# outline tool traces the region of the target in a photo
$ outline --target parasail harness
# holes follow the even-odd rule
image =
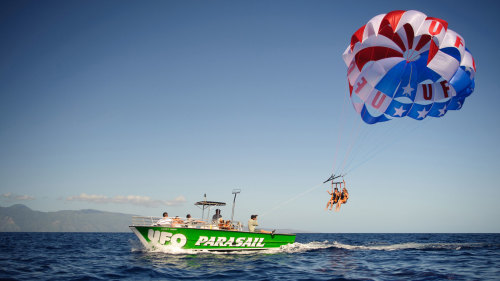
[[[346,184],[344,178],[345,174],[343,175],[338,175],[332,174],[327,180],[322,183],[326,183],[330,181],[332,182],[332,193],[334,193],[334,184],[336,189],[337,187],[339,191],[342,189],[342,184],[346,189]],[[342,181],[335,181],[335,179],[341,178],[339,177],[342,177]],[[337,200],[340,199],[339,197]],[[343,194],[342,195],[343,197]]]
[[[338,175],[332,174],[327,180],[322,183],[328,183],[326,182],[332,181],[332,184],[334,180],[340,177],[342,177],[343,179],[344,175]]]

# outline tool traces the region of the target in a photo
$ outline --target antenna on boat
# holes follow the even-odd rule
[[[202,220],[204,220],[204,213],[205,207],[203,207],[202,210]],[[207,197],[205,192],[204,197],[204,201],[205,205],[207,201],[206,199]],[[207,215],[207,221],[208,219],[208,213]]]
[[[231,221],[234,221],[234,214],[235,202],[237,194],[239,194],[241,191],[241,189],[233,189],[232,192],[232,194],[234,194],[233,204],[232,208],[232,212]]]

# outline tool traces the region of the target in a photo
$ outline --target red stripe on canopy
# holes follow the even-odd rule
[[[354,46],[357,42],[362,42],[362,38],[364,31],[366,25],[365,25],[360,28],[352,35],[351,40],[351,46],[350,44],[351,51],[353,50]]]
[[[366,63],[370,61],[375,61],[386,58],[395,57],[403,57],[403,54],[393,49],[387,47],[378,46],[374,47],[371,47],[361,50],[355,55],[355,59],[357,67],[361,70]]]
[[[394,10],[396,11],[392,11],[386,14],[382,21],[380,26],[379,29],[380,30],[386,26],[389,25],[392,27],[392,31],[394,32],[402,16],[405,12],[404,10]]]

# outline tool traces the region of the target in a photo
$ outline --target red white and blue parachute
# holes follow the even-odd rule
[[[376,16],[353,34],[350,44],[344,53],[343,58],[348,68],[347,73],[351,100],[355,109],[366,123],[372,124],[406,116],[420,121],[428,116],[441,117],[449,110],[457,110],[461,108],[465,100],[474,90],[475,63],[471,53],[466,49],[464,39],[458,34],[448,28],[447,22],[441,19],[429,17],[419,11],[394,11]]]

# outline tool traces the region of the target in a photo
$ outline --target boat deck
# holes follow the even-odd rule
[[[154,217],[136,216],[132,217],[132,226],[161,226],[175,228],[187,228],[210,229],[216,230],[239,231],[243,231],[243,224],[240,222],[235,222],[220,220],[217,222],[209,222],[194,218],[186,219],[176,218],[172,218],[172,224],[156,224],[162,217]]]

